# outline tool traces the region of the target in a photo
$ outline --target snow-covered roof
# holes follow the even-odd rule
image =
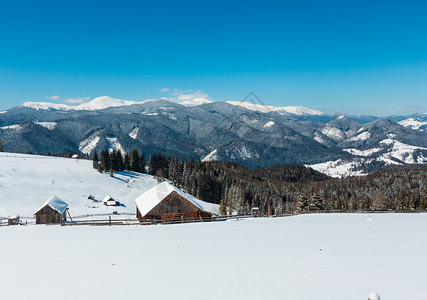
[[[34,212],[34,214],[35,214],[47,205],[61,214],[68,208],[68,204],[66,203],[62,200],[55,196],[53,196],[47,200],[41,207]]]
[[[109,195],[105,196],[105,198],[103,200],[103,202],[108,202],[106,201],[115,200]]]
[[[148,213],[155,207],[164,199],[173,192],[177,193],[186,199],[201,210],[217,214],[219,213],[219,205],[214,204],[203,201],[185,193],[179,189],[166,181],[165,181],[147,191],[140,196],[135,200],[137,208],[143,217]]]

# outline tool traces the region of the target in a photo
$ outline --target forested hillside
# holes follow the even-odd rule
[[[167,179],[185,191],[203,200],[220,204],[223,215],[235,209],[239,214],[248,214],[253,206],[259,208],[262,215],[325,210],[339,210],[353,212],[363,210],[425,210],[427,205],[427,170],[415,168],[376,172],[367,176],[351,177],[340,179],[332,179],[307,167],[296,165],[288,165],[257,170],[251,170],[235,163],[225,162],[203,162],[191,160],[180,160],[175,157],[167,157],[160,153],[152,153],[147,165],[150,174],[156,176],[159,181]],[[144,163],[144,156],[133,150],[131,156],[126,155],[124,160],[120,159],[121,153],[114,151],[109,154],[106,149],[101,156],[101,162],[94,161],[94,166],[100,171],[106,171],[110,170],[111,174],[124,169],[141,170]]]

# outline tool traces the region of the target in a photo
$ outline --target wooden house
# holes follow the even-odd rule
[[[107,195],[104,199],[103,201],[104,205],[109,206],[120,206],[120,202],[115,200],[111,196]]]
[[[256,217],[259,216],[260,216],[260,211],[259,207],[252,207],[251,210],[251,215]]]
[[[63,201],[57,197],[53,196],[44,203],[34,214],[36,218],[36,224],[55,224],[55,223],[59,224],[67,220],[66,215],[68,211],[68,204]]]
[[[9,216],[8,219],[8,225],[17,225],[21,224],[20,220],[20,216],[18,215],[12,215],[14,216]]]
[[[165,181],[149,190],[140,196],[135,200],[136,204],[136,208],[137,218],[142,221],[153,220],[162,220],[163,222],[182,221],[197,221],[211,217],[218,214],[219,210],[219,205],[208,203],[187,194]]]

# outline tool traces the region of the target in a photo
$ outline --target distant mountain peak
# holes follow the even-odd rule
[[[162,100],[171,102],[179,104],[187,107],[191,107],[209,103],[213,102],[205,98],[198,98],[182,102],[178,102],[168,98],[153,99],[149,99],[141,101],[123,100],[104,95],[104,96],[97,97],[89,102],[76,105],[70,105],[61,103],[39,102],[26,102],[19,106],[31,108],[37,110],[50,110],[73,111],[71,110],[80,111],[91,111],[100,110],[104,109],[117,107],[128,106],[138,104],[142,104],[147,102],[158,101]]]
[[[113,98],[105,95],[103,96],[98,97],[94,98],[91,102],[81,104],[76,107],[77,110],[97,110],[104,109],[112,107],[126,106],[140,103],[141,102],[133,101],[122,100],[115,98]]]
[[[180,104],[184,106],[189,107],[197,106],[199,105],[212,103],[212,101],[205,98],[198,98],[190,100],[189,100],[182,102],[177,102]]]
[[[137,101],[123,100],[104,95],[104,96],[97,97],[89,102],[76,105],[70,105],[58,103],[40,102],[26,102],[19,106],[31,108],[37,110],[51,110],[49,109],[66,111],[77,110],[79,111],[84,110],[92,111],[95,110],[100,110],[113,107],[127,106],[137,104],[141,104],[146,102],[158,100],[156,99],[150,99],[142,101]]]
[[[276,112],[302,116],[300,115],[322,116],[324,114],[320,111],[315,110],[301,106],[290,106],[282,107],[270,106],[252,103],[241,101],[242,102],[234,101],[227,101],[227,103],[233,105],[243,107],[250,110],[257,111],[265,113],[272,112]]]

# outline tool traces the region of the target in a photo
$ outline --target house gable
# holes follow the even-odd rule
[[[200,211],[200,208],[195,205],[184,197],[174,191],[173,191],[165,198],[146,214],[145,217],[152,216],[158,216],[163,214],[178,213],[187,213],[189,212]]]

